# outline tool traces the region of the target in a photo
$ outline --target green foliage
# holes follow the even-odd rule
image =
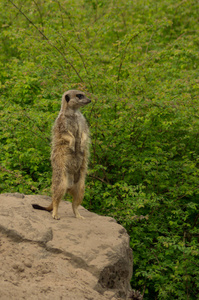
[[[51,171],[50,154],[51,127],[59,111],[62,92],[68,89],[77,88],[91,93],[93,104],[83,109],[90,125],[92,137],[90,165],[84,202],[85,207],[100,214],[112,216],[127,229],[134,254],[134,273],[131,286],[144,294],[144,299],[198,299],[199,289],[199,216],[198,212],[199,204],[199,133],[198,98],[199,84],[198,77],[199,47],[198,24],[198,1],[163,0],[159,1],[152,0],[130,1],[120,0],[106,1],[86,0],[76,1],[68,0],[38,1],[4,0],[0,4],[1,13],[0,20],[0,90],[1,94],[0,103],[0,149],[1,153],[0,170],[0,191],[45,194],[50,194]]]

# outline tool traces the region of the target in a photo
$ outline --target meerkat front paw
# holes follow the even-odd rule
[[[70,145],[69,148],[70,146],[70,151],[71,149],[74,153],[75,151],[75,145]]]
[[[75,152],[75,144],[76,143],[72,142],[68,144],[70,145],[69,146],[70,150],[73,150],[71,151]]]

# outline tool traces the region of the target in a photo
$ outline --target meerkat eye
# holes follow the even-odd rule
[[[84,97],[84,95],[82,94],[78,94],[75,96],[79,99],[83,99]]]

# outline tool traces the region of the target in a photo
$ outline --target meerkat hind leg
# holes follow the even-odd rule
[[[53,219],[58,220],[60,220],[60,218],[58,214],[57,215],[58,209],[58,202],[53,202],[53,210],[52,215]]]
[[[54,182],[53,187],[53,208],[52,217],[57,220],[61,219],[60,218],[58,215],[58,207],[60,202],[62,198],[66,192],[68,184],[68,180],[66,176],[64,175],[62,175],[62,178],[58,185],[57,186]]]
[[[86,219],[82,216],[81,216],[78,210],[78,206],[77,208],[74,204],[72,204],[73,210],[74,213],[76,218],[81,219]]]
[[[84,184],[83,184],[80,182],[82,181],[78,182],[75,186],[70,192],[73,197],[72,207],[76,218],[81,219],[86,219],[82,216],[81,216],[78,210],[78,207],[82,202],[84,195],[84,191],[85,189]]]

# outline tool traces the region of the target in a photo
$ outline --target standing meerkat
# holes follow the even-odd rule
[[[32,208],[51,211],[54,219],[60,219],[58,215],[58,207],[61,200],[65,193],[71,194],[73,198],[72,207],[76,218],[83,219],[78,210],[78,207],[82,202],[84,196],[85,184],[85,179],[87,170],[89,151],[89,129],[86,120],[79,110],[79,108],[91,102],[91,100],[87,98],[83,92],[76,90],[69,90],[63,94],[61,108],[60,112],[54,124],[52,134],[52,149],[51,154],[52,176],[52,202],[49,207],[43,207],[34,203]]]

